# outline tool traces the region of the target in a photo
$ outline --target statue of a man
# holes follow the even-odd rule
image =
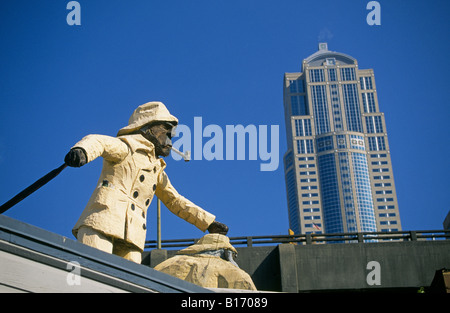
[[[214,216],[180,195],[171,184],[167,175],[164,170],[166,164],[162,158],[169,155],[172,145],[171,139],[178,121],[161,102],[149,102],[138,107],[129,119],[129,125],[119,130],[117,137],[113,137],[102,135],[88,135],[76,144],[65,157],[66,164],[73,167],[79,167],[101,156],[104,160],[103,167],[97,186],[79,219],[72,231],[78,241],[106,252],[112,253],[133,261],[137,263],[141,263],[141,254],[144,248],[147,225],[146,220],[147,210],[155,194],[170,211],[203,231],[226,234],[228,230],[227,226],[216,221]]]

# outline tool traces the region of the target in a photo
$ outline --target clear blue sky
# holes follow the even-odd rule
[[[214,123],[225,129],[225,125],[280,125],[279,168],[271,172],[260,172],[260,160],[224,161],[195,160],[188,163],[168,159],[167,173],[180,193],[215,215],[230,227],[229,236],[288,234],[288,221],[282,160],[286,147],[282,92],[284,72],[300,72],[302,60],[316,51],[319,40],[328,42],[329,49],[351,55],[358,60],[360,68],[374,68],[381,111],[385,113],[403,230],[440,229],[449,208],[449,81],[450,1],[381,1],[381,26],[368,26],[366,0],[337,1],[333,0],[310,1],[290,0],[275,1],[231,0],[165,1],[81,0],[81,26],[68,26],[66,0],[5,0],[0,2],[0,203],[4,202],[47,172],[60,165],[71,146],[88,134],[115,135],[138,105],[155,99],[164,102],[181,123],[193,127],[194,117],[202,117],[204,126]],[[103,162],[99,159],[79,169],[67,168],[53,181],[8,211],[6,215],[71,238],[71,230],[95,187]],[[162,208],[163,239],[201,237],[202,232]],[[152,202],[148,216],[148,239],[156,239],[156,201]]]

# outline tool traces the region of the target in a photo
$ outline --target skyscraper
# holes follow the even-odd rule
[[[387,231],[401,230],[401,226],[384,115],[379,108],[373,69],[359,69],[357,59],[342,53],[329,51],[326,43],[320,43],[318,51],[303,60],[301,73],[284,73],[284,104],[288,149],[284,156],[285,175],[290,229],[297,233],[321,233]]]

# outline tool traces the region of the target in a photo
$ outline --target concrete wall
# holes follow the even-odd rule
[[[357,289],[370,289],[379,288],[383,289],[416,288],[423,286],[430,286],[436,270],[443,268],[450,268],[450,241],[418,241],[408,242],[371,243],[298,246],[295,248],[297,276],[297,290],[306,291]],[[294,291],[295,287],[290,287],[290,291]],[[296,286],[294,281],[291,286]]]

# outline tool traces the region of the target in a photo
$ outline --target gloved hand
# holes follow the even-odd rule
[[[215,221],[212,223],[211,223],[207,230],[210,232],[208,233],[218,233],[224,235],[226,235],[229,229],[225,224]]]
[[[87,162],[87,157],[85,151],[81,148],[72,148],[67,155],[66,155],[64,160],[67,165],[73,167],[80,167],[86,164]]]

